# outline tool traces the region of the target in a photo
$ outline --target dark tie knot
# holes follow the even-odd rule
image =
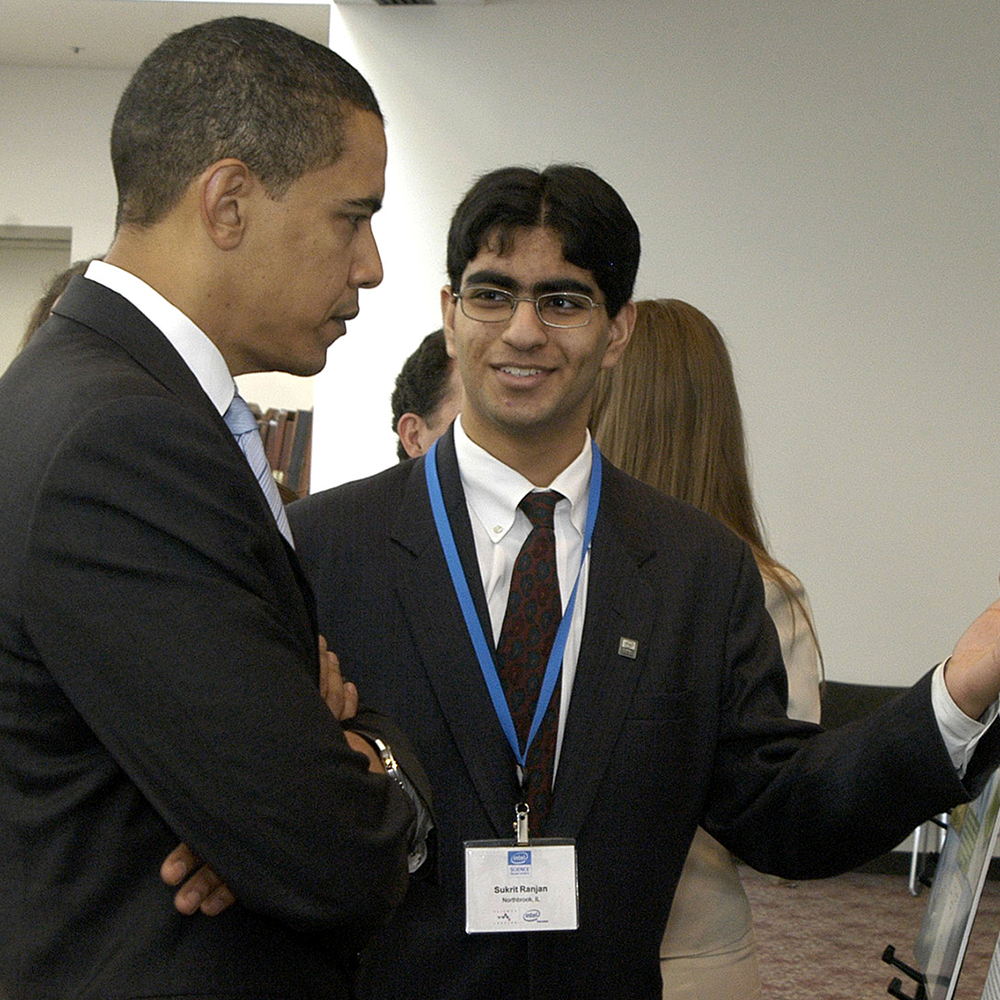
[[[554,509],[559,500],[563,499],[563,495],[557,491],[549,491],[540,492],[530,492],[520,501],[519,506],[527,516],[534,527],[546,527],[552,530],[554,522]]]

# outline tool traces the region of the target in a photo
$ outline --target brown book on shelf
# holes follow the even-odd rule
[[[284,411],[286,415],[279,463],[277,467],[281,474],[281,481],[288,483],[288,476],[290,460],[298,425],[297,410]]]
[[[268,431],[265,443],[265,452],[272,469],[279,469],[282,444],[287,416],[287,411],[278,409],[268,409]]]
[[[309,494],[310,488],[310,473],[311,463],[312,435],[310,434],[307,443],[301,478],[298,491],[300,496],[305,496]]]
[[[267,451],[268,438],[270,433],[274,412],[273,408],[261,411],[260,408],[255,406],[255,409],[258,414],[258,427],[265,450],[266,455]]]
[[[311,452],[310,448],[313,414],[311,410],[298,410],[295,423],[295,435],[288,463],[286,483],[301,497],[308,493],[309,481],[309,460]]]

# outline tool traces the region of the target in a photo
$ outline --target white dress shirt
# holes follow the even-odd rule
[[[129,272],[100,260],[94,260],[88,266],[84,277],[107,287],[127,300],[148,318],[164,335],[181,357],[221,415],[225,414],[234,396],[236,389],[235,382],[221,353],[216,346],[193,321],[145,282]]]
[[[499,639],[507,604],[514,562],[531,529],[531,522],[518,505],[526,493],[540,490],[526,478],[488,453],[466,435],[459,416],[455,423],[455,446],[493,631],[494,643]],[[557,572],[563,609],[567,604],[579,569],[580,575],[573,615],[564,652],[560,688],[559,718],[554,773],[557,773],[563,734],[571,696],[585,615],[589,559],[589,552],[581,565],[581,553],[588,509],[588,494],[592,461],[590,432],[579,455],[545,488],[558,491],[564,498],[557,503],[554,513]]]

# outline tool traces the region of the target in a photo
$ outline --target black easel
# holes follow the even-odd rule
[[[888,944],[882,955],[882,961],[900,970],[917,984],[916,993],[911,996],[902,991],[902,981],[899,977],[893,978],[887,989],[887,993],[901,1000],[927,1000],[926,985],[926,978],[924,974],[896,958],[894,946]]]

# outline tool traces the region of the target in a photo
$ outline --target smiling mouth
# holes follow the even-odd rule
[[[516,377],[528,377],[543,374],[543,369],[531,367],[524,367],[509,365],[500,365],[497,370]]]

